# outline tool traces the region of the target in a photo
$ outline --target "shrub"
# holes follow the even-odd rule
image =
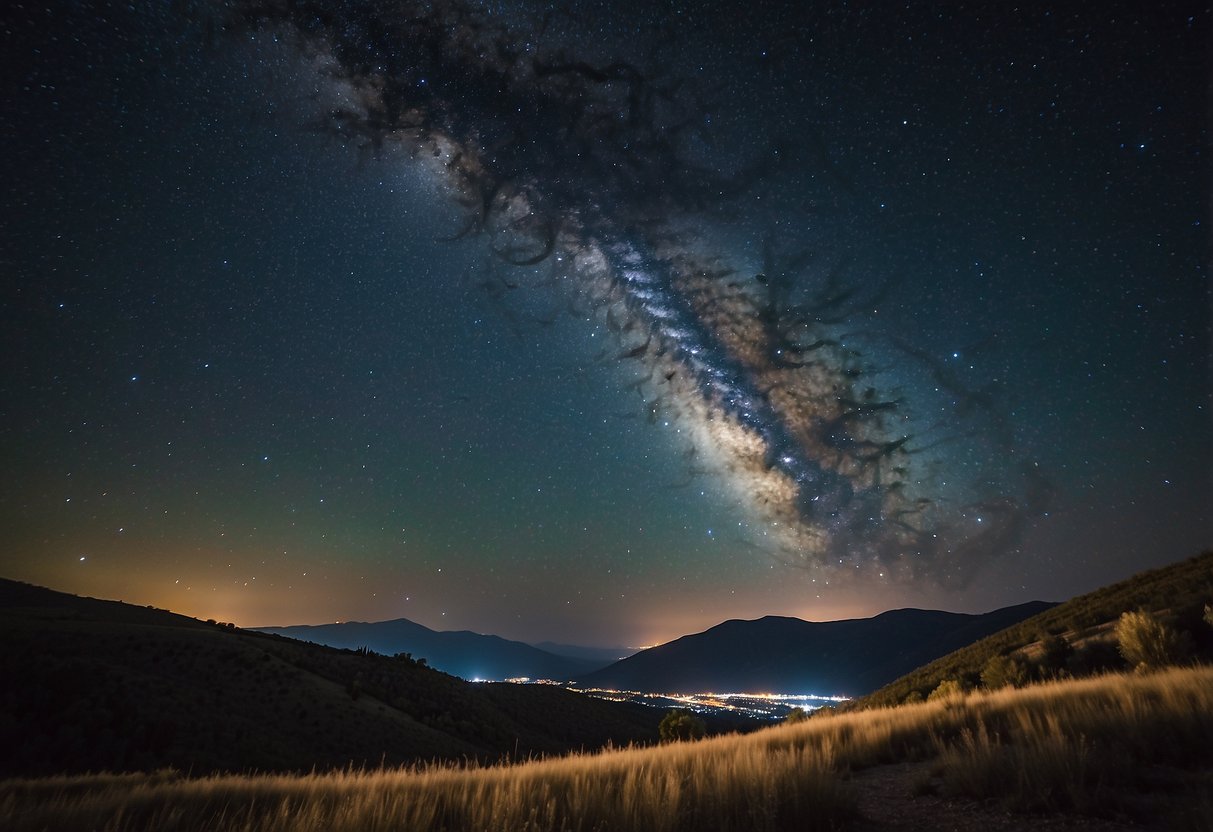
[[[808,718],[808,714],[801,707],[795,707],[784,717],[784,722],[788,724],[796,724],[804,721]]]
[[[1044,678],[1055,677],[1059,675],[1064,671],[1073,652],[1073,648],[1063,636],[1056,634],[1051,634],[1044,637],[1041,641],[1041,656],[1039,662],[1040,675]]]
[[[1028,672],[1027,667],[1013,657],[997,655],[990,658],[983,669],[980,676],[982,685],[990,689],[997,689],[1008,686],[1019,687],[1025,684],[1028,680]]]
[[[702,739],[706,733],[706,725],[704,721],[686,709],[675,709],[668,712],[659,725],[659,736],[662,741],[676,741]]]
[[[928,696],[928,701],[932,701],[957,698],[964,694],[964,690],[960,682],[954,679],[946,679],[941,681],[934,691]]]
[[[1190,638],[1159,620],[1148,611],[1125,612],[1114,627],[1120,653],[1130,664],[1140,671],[1147,671],[1180,663],[1186,659],[1190,651]]]

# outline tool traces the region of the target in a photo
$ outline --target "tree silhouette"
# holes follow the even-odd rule
[[[675,709],[668,712],[659,725],[659,738],[664,742],[702,739],[706,733],[706,723],[687,709]]]

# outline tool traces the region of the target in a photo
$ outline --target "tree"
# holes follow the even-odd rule
[[[990,658],[981,672],[981,683],[987,688],[993,690],[1008,686],[1019,687],[1026,683],[1028,679],[1028,672],[1026,667],[1016,659],[1010,656],[997,655]]]
[[[676,741],[702,739],[706,733],[706,725],[704,721],[686,709],[673,709],[666,714],[659,726],[659,736],[662,741]]]
[[[1180,663],[1186,659],[1191,647],[1189,634],[1177,631],[1146,611],[1123,613],[1115,628],[1119,651],[1126,660],[1139,671],[1143,672]]]
[[[803,722],[808,718],[808,715],[804,709],[799,707],[794,707],[789,712],[784,719],[785,724],[795,724]]]

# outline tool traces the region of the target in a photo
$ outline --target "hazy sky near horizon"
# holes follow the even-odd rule
[[[406,617],[436,629],[470,629],[524,640],[631,646],[662,641],[733,618],[780,614],[825,621],[910,606],[977,612],[1033,599],[1059,600],[1213,545],[1209,228],[1210,7],[1202,3],[1034,3],[1014,11],[965,5],[778,2],[740,12],[730,3],[424,4],[411,24],[383,19],[390,3],[350,0],[260,28],[225,31],[211,3],[54,3],[3,10],[3,358],[0,362],[0,576],[252,626]]]

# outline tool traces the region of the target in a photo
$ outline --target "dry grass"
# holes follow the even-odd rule
[[[1151,675],[1118,675],[822,718],[751,734],[644,749],[625,749],[488,768],[437,766],[416,769],[293,776],[183,778],[170,774],[57,778],[0,783],[0,826],[9,830],[244,830],[248,832],[372,830],[815,830],[847,828],[856,817],[846,771],[886,762],[937,757],[944,790],[1000,800],[1016,809],[1134,812],[1133,800],[1166,799],[1163,809],[1192,829],[1209,819],[1208,772],[1213,764],[1213,668],[1189,668]]]
[[[349,830],[573,830],[628,829],[672,830],[833,829],[853,813],[853,801],[831,770],[833,763],[827,748],[801,743],[768,749],[735,736],[692,744],[675,744],[652,749],[627,749],[491,768],[435,766],[423,769],[293,776],[174,778],[166,775],[77,777],[6,783],[0,787],[0,816],[6,829],[200,830],[205,829],[310,832]]]
[[[1069,811],[1100,815],[1120,815],[1155,821],[1160,814],[1177,814],[1205,821],[1177,822],[1169,828],[1213,829],[1210,795],[1213,791],[1213,669],[1172,669],[1158,674],[1121,674],[969,697],[963,705],[968,718],[936,734],[934,741],[939,755],[944,792],[992,799],[1015,811]]]

